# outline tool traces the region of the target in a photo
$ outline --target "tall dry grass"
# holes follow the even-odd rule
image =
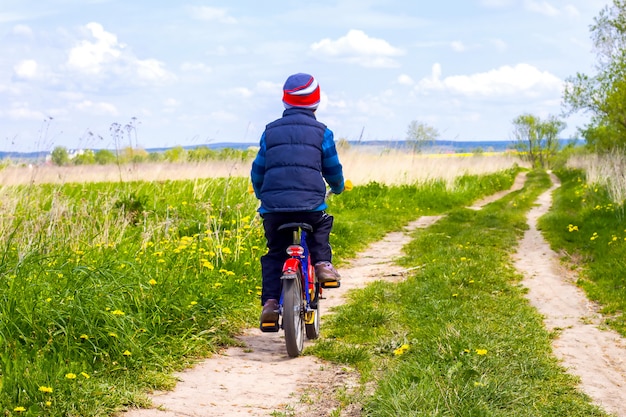
[[[567,167],[570,168],[583,170],[586,174],[587,182],[591,184],[596,184],[604,187],[608,190],[609,196],[614,203],[623,204],[626,200],[626,154],[615,151],[604,155],[594,154],[590,154],[573,156],[568,160]]]
[[[393,150],[373,149],[339,149],[339,155],[344,168],[345,177],[351,179],[356,186],[375,181],[384,184],[408,184],[428,180],[444,180],[450,184],[458,177],[465,174],[476,175],[491,173],[510,168],[515,164],[524,165],[517,156],[505,154],[487,155],[457,155],[453,154],[425,155]],[[208,161],[200,163],[145,163],[121,166],[111,165],[103,166],[97,165],[60,167],[51,165],[24,167],[11,166],[0,171],[0,184],[7,185],[52,183],[57,184],[79,182],[155,181],[226,177],[248,177],[252,161]]]
[[[344,175],[357,185],[366,184],[373,181],[389,185],[398,184],[409,184],[431,180],[443,180],[451,185],[457,177],[464,175],[479,175],[493,173],[510,168],[516,164],[525,165],[517,156],[506,154],[483,155],[435,154],[416,154],[411,152],[393,151],[382,151],[378,152],[348,149],[340,153],[341,161],[344,167]]]

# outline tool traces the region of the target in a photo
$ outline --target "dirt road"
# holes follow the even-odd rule
[[[154,417],[246,416],[295,415],[307,417],[329,416],[337,407],[335,392],[356,386],[356,375],[349,369],[332,365],[309,356],[292,359],[287,356],[281,332],[273,334],[262,333],[255,329],[249,329],[240,338],[245,347],[233,347],[200,363],[195,367],[176,375],[180,380],[173,392],[155,392],[152,397],[154,408],[120,413],[124,417]],[[535,227],[536,219],[550,207],[551,193],[547,192],[538,199],[538,205],[529,215],[530,230],[526,234],[515,257],[516,267],[528,277],[523,283],[529,287],[529,300],[546,316],[546,327],[563,329],[555,342],[555,353],[571,372],[581,377],[581,389],[607,410],[621,417],[626,417],[626,374],[622,358],[626,358],[626,351],[623,340],[612,333],[597,329],[598,317],[580,292],[560,269],[557,255],[552,252]],[[423,217],[408,225],[403,232],[391,233],[359,255],[346,267],[342,268],[342,288],[326,291],[322,306],[322,316],[329,314],[332,307],[340,304],[346,292],[380,279],[401,279],[404,271],[393,262],[409,239],[408,233],[415,228],[425,227],[437,221],[439,217]],[[503,196],[503,191],[471,206],[475,210]],[[341,412],[342,417],[360,416],[358,404]],[[510,191],[521,188],[525,179],[521,174]]]
[[[569,372],[578,376],[581,380],[580,387],[586,393],[602,408],[620,417],[626,417],[626,341],[617,333],[601,328],[602,319],[593,303],[589,302],[580,288],[575,285],[576,275],[561,265],[556,254],[550,247],[536,227],[538,218],[547,212],[551,204],[551,192],[560,185],[558,178],[552,175],[553,187],[541,195],[537,201],[538,205],[529,212],[528,219],[529,228],[522,239],[517,253],[514,257],[516,268],[524,274],[525,278],[522,284],[529,288],[528,297],[532,304],[544,317],[546,329],[558,331],[558,335],[553,344],[554,352]]]

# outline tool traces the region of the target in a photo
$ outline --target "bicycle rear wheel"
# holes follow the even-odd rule
[[[305,330],[304,313],[305,313],[303,303],[301,277],[299,272],[296,277],[283,280],[283,325],[287,352],[290,357],[296,357],[301,354],[304,346],[304,334]]]
[[[320,290],[319,285],[313,271],[310,271],[313,277],[314,282],[313,287],[308,289],[310,296],[310,309],[307,309],[304,316],[305,324],[306,337],[310,340],[318,338],[320,333],[320,305],[319,301],[320,295]]]
[[[319,338],[320,327],[320,323],[319,304],[318,308],[310,311],[305,314],[305,325],[306,337],[311,340]]]

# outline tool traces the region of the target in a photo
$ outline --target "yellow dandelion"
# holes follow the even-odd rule
[[[76,379],[77,375],[73,373],[67,373],[65,376],[66,379]]]
[[[82,375],[85,379],[89,379],[90,377],[90,375],[85,372],[81,372],[81,377]]]
[[[45,404],[48,408],[49,407],[52,405],[52,402],[50,401],[46,401]]]
[[[408,344],[403,344],[403,345],[399,347],[393,351],[394,355],[398,356],[403,354],[410,349]]]
[[[16,406],[18,407],[15,407],[13,411],[16,412],[20,413],[26,411],[26,408],[25,408],[21,406]]]
[[[196,305],[199,303],[196,301],[192,301],[191,300],[190,305],[194,306],[192,305]]]
[[[53,387],[41,386],[37,389],[41,392],[48,393],[52,393],[53,391]]]
[[[231,248],[225,247],[222,249],[222,253],[225,254],[231,254],[232,252]]]
[[[85,334],[82,334],[80,337],[80,339],[87,340],[89,339],[89,336]]]
[[[481,355],[486,355],[488,351],[485,349],[476,349],[476,352],[477,354],[483,356]]]
[[[111,314],[121,316],[126,314],[122,311],[118,309],[111,311]]]
[[[150,279],[149,282],[149,284],[153,286],[157,284],[157,281],[153,279]]]
[[[108,335],[112,337],[117,338],[118,336],[117,334],[113,332],[109,332]]]
[[[132,354],[129,350],[125,350],[123,353],[124,356],[128,356],[127,357],[132,355]]]

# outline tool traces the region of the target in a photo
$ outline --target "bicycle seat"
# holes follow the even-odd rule
[[[304,230],[308,232],[312,232],[313,228],[310,224],[301,222],[290,222],[292,223],[287,223],[282,225],[278,227],[278,230],[291,229],[299,229],[297,228]]]

